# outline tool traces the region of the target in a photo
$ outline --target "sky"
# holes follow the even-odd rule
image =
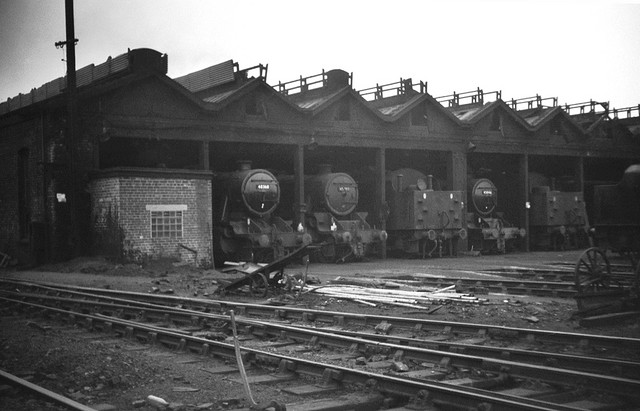
[[[435,97],[480,89],[486,92],[501,91],[504,101],[538,95],[544,98],[557,97],[559,105],[591,101],[608,102],[613,109],[640,105],[640,0],[419,0],[369,1],[327,0],[316,2],[297,0],[74,0],[77,68],[100,63],[136,48],[152,48],[168,56],[168,77],[175,78],[232,59],[243,69],[260,64],[268,65],[267,82],[271,85],[317,74],[323,70],[340,69],[353,73],[353,87],[358,90],[409,78],[428,83],[428,93]],[[65,40],[65,0],[0,0],[0,102],[66,74],[65,49],[56,48],[54,42]]]

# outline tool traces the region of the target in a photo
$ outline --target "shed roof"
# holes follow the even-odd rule
[[[235,81],[234,71],[234,67],[237,67],[231,59],[226,61],[180,77],[174,78],[174,80],[189,90],[194,93],[228,83]]]
[[[167,70],[167,56],[151,49],[133,49],[114,58],[110,57],[104,62],[98,65],[91,64],[76,71],[76,84],[78,88],[98,83],[105,79],[135,71],[142,70],[153,71],[166,74]],[[67,76],[52,80],[37,88],[33,88],[29,93],[19,95],[13,98],[8,98],[6,102],[0,103],[0,115],[58,96],[64,92],[67,86]]]

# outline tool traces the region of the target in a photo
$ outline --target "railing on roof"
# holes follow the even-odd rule
[[[327,86],[328,82],[328,77],[327,72],[323,69],[321,73],[306,77],[301,77],[298,79],[286,82],[278,82],[277,89],[281,94],[288,95],[294,93],[306,92],[307,91]],[[349,72],[348,79],[348,85],[352,85],[353,74]]]
[[[551,97],[543,98],[537,94],[535,96],[516,99],[512,99],[507,103],[514,111],[518,111],[521,104],[526,104],[526,109],[541,108],[552,108],[558,106],[558,97]],[[545,104],[546,101],[551,101],[551,105]],[[522,110],[522,108],[519,109]]]
[[[627,118],[640,117],[640,104],[636,105],[638,106],[632,106],[624,108],[619,109],[615,108],[611,110],[611,114],[612,114],[614,119],[618,119],[621,113],[625,113]],[[636,113],[635,117],[633,114],[634,110]]]
[[[461,105],[460,101],[469,99],[469,101],[462,104],[484,104],[485,100],[485,97],[489,97],[493,94],[495,94],[495,101],[500,100],[501,98],[501,91],[484,92],[482,89],[478,88],[476,90],[467,92],[459,93],[454,92],[450,95],[442,96],[435,98],[438,102],[442,103],[446,102],[448,105],[448,107],[457,107]]]
[[[259,64],[255,66],[240,70],[236,62],[235,64],[235,68],[236,67],[238,72],[243,73],[248,78],[250,72],[254,70],[258,70],[258,78],[264,79],[265,83],[267,79],[268,65],[269,64],[265,65]]]
[[[404,79],[400,78],[399,82],[390,83],[381,85],[376,84],[376,86],[360,90],[358,92],[363,98],[367,99],[372,96],[375,101],[389,96],[388,92],[395,92],[395,95],[402,95],[407,94],[408,91],[415,90],[415,87],[419,87],[419,92],[423,94],[427,93],[427,83],[422,81],[418,83],[413,83],[412,78]]]
[[[599,102],[591,100],[588,102],[569,104],[565,104],[563,108],[567,113],[571,115],[591,113],[598,114],[608,114],[609,110],[609,102]],[[597,106],[600,106],[602,109],[598,110]],[[575,113],[577,109],[579,112]]]

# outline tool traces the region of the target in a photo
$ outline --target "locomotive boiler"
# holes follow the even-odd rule
[[[261,262],[268,262],[283,256],[293,249],[309,243],[311,239],[308,234],[294,231],[290,223],[273,214],[280,202],[280,188],[278,180],[272,173],[264,169],[251,169],[250,162],[240,162],[239,170],[232,172],[216,173],[213,178],[214,244],[214,257],[217,266],[226,260]]]
[[[423,257],[436,255],[441,256],[448,251],[449,255],[455,255],[457,251],[457,240],[467,238],[467,232],[463,225],[465,221],[463,192],[434,190],[433,176],[426,176],[416,169],[404,168],[386,173],[386,196],[389,209],[389,213],[386,226],[389,237],[387,244],[389,251],[406,255]]]
[[[518,239],[524,237],[526,233],[525,229],[512,226],[504,217],[504,213],[497,212],[498,198],[498,189],[488,177],[468,180],[468,199],[467,226],[469,237],[469,244],[472,250],[488,253],[496,252],[505,253],[509,245]]]
[[[588,244],[588,221],[583,191],[567,190],[563,187],[556,188],[556,179],[550,179],[550,184],[531,185],[530,195],[529,224],[531,246],[535,249],[549,249],[554,250],[571,248],[576,249],[581,248]]]
[[[630,166],[626,169],[620,182],[613,185],[600,185],[594,186],[593,219],[592,235],[597,246],[616,250],[622,253],[640,253],[640,163]]]
[[[313,243],[322,245],[316,255],[319,260],[329,262],[343,262],[349,259],[360,259],[366,256],[374,254],[387,237],[386,231],[372,228],[367,221],[368,212],[356,211],[359,199],[358,183],[348,174],[332,172],[330,165],[322,165],[320,172],[316,175],[305,177],[305,196],[307,207],[305,215],[307,229],[311,235]]]

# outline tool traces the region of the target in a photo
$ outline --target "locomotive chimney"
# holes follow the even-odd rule
[[[319,164],[319,174],[327,174],[332,173],[332,165],[323,163],[324,164]]]
[[[433,191],[433,175],[427,175],[427,184],[426,191]]]
[[[397,186],[396,190],[399,192],[403,191],[402,190],[403,178],[404,177],[403,174],[399,174],[396,176],[397,180]]]
[[[251,170],[252,164],[253,163],[249,160],[241,160],[237,161],[239,171],[244,171]]]

